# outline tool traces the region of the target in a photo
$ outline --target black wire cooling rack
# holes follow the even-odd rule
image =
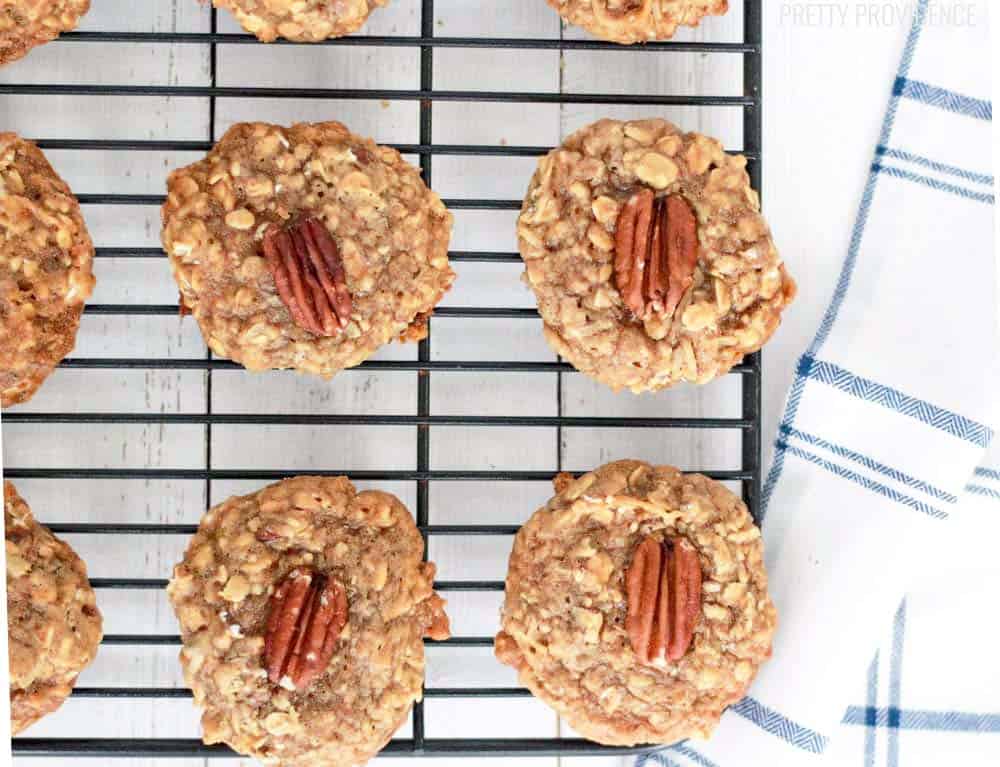
[[[416,521],[424,536],[475,535],[514,535],[517,525],[432,525],[429,521],[429,485],[436,481],[550,481],[562,466],[546,471],[499,471],[431,470],[430,433],[434,426],[554,427],[560,434],[563,427],[737,430],[741,436],[741,469],[725,471],[698,469],[712,478],[739,482],[754,517],[758,518],[761,476],[761,355],[752,355],[731,373],[742,378],[742,410],[739,418],[563,417],[561,379],[557,391],[559,416],[525,417],[431,414],[433,372],[495,373],[574,373],[566,363],[534,361],[443,361],[430,359],[433,334],[420,343],[416,361],[367,361],[359,367],[369,370],[415,371],[417,405],[415,415],[216,414],[211,411],[212,370],[237,367],[206,352],[200,359],[127,358],[69,358],[61,367],[83,369],[204,370],[207,399],[203,413],[4,413],[7,423],[76,424],[84,423],[201,424],[206,432],[204,469],[49,468],[9,467],[5,473],[12,479],[179,479],[204,481],[208,500],[212,480],[278,480],[298,472],[287,470],[214,470],[211,455],[211,429],[214,424],[287,425],[406,425],[417,429],[415,471],[308,471],[320,474],[349,474],[353,479],[416,482]],[[216,135],[215,106],[217,98],[373,99],[419,101],[419,144],[393,145],[403,153],[418,156],[425,181],[433,188],[432,169],[434,155],[541,156],[549,146],[489,146],[433,143],[434,104],[441,101],[727,107],[743,111],[743,148],[754,187],[760,190],[762,1],[745,0],[743,42],[665,42],[643,46],[644,56],[669,56],[671,52],[723,53],[742,57],[744,88],[741,96],[601,94],[435,90],[434,53],[437,48],[617,50],[617,45],[590,40],[435,37],[434,0],[421,0],[420,36],[355,36],[324,42],[319,45],[420,48],[420,89],[412,90],[220,87],[215,84],[218,46],[258,43],[252,36],[219,32],[214,8],[209,33],[80,31],[62,36],[57,46],[82,41],[107,43],[198,44],[210,47],[210,84],[206,86],[0,84],[0,94],[48,96],[146,96],[209,98],[209,136],[203,141],[88,139],[46,139],[38,142],[43,149],[141,151],[209,150]],[[433,738],[425,736],[425,708],[415,705],[410,738],[393,740],[382,753],[394,756],[572,756],[629,752],[570,738],[492,739]],[[224,746],[205,746],[199,739],[27,738],[13,739],[14,755],[56,757],[231,757],[235,754]],[[142,535],[194,533],[195,525],[74,523],[49,525],[55,533]],[[98,687],[75,689],[73,697],[129,699],[190,698],[187,689]],[[438,307],[434,317],[522,319],[538,317],[534,309],[495,307]],[[425,698],[510,698],[530,695],[524,688],[430,688],[424,689]],[[177,305],[89,304],[85,313],[112,315],[177,315]],[[158,195],[80,194],[82,205],[160,205],[164,199]],[[177,635],[118,634],[105,636],[103,645],[147,646],[180,644]],[[164,589],[165,579],[113,577],[91,579],[95,589]],[[444,200],[450,209],[517,210],[521,200]],[[503,581],[438,581],[438,591],[502,592]],[[519,262],[518,253],[459,251],[449,254],[454,262]],[[162,258],[160,248],[98,247],[97,257]],[[428,644],[456,647],[491,647],[492,636],[462,636]],[[565,467],[580,473],[594,467]]]

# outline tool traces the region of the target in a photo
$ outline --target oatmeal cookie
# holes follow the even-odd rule
[[[79,672],[93,660],[102,637],[102,618],[96,606],[95,594],[89,583],[85,565],[71,548],[34,520],[31,511],[10,482],[4,482],[4,490],[11,723],[12,733],[17,734],[45,715],[56,710],[70,694]]]
[[[92,268],[94,250],[77,201],[67,185],[55,172],[37,146],[11,133],[0,133],[0,404],[7,406],[28,400],[61,360],[72,350],[84,305],[95,285]]]
[[[374,490],[358,493],[348,479],[302,476],[273,484],[252,495],[232,498],[206,513],[167,589],[180,623],[183,643],[181,662],[196,704],[202,708],[203,739],[207,743],[225,742],[239,752],[282,767],[346,766],[363,763],[379,751],[408,716],[413,703],[421,698],[424,673],[423,638],[444,639],[449,633],[443,600],[433,591],[434,565],[422,561],[424,544],[411,515],[395,496]]]
[[[602,120],[579,131],[539,161],[517,222],[520,249],[550,345],[579,370],[616,390],[653,391],[684,381],[702,384],[730,370],[747,354],[758,350],[779,326],[781,313],[794,297],[795,285],[785,270],[759,208],[759,197],[750,186],[745,157],[726,155],[720,142],[695,133],[683,133],[664,119],[629,122]]]
[[[235,124],[204,160],[171,173],[163,211],[163,243],[181,294],[182,311],[193,313],[212,352],[255,370],[289,368],[326,377],[359,364],[392,339],[415,340],[425,335],[426,317],[455,280],[447,257],[452,218],[438,196],[425,187],[417,169],[405,162],[398,152],[353,135],[341,123],[330,122],[282,127],[261,123]]]
[[[617,43],[630,44],[671,38],[680,25],[696,27],[704,16],[721,15],[728,11],[728,0],[546,0],[569,23],[582,27],[597,37]]]
[[[90,0],[0,0],[0,66],[22,58],[35,47],[56,39],[60,33],[76,29],[80,18],[89,10]]]
[[[619,460],[578,478],[562,475],[556,479],[557,495],[531,517],[516,536],[509,567],[501,629],[495,641],[496,658],[518,670],[520,681],[585,737],[609,745],[667,744],[689,737],[708,738],[726,707],[742,698],[759,667],[770,655],[777,614],[768,594],[760,533],[743,503],[724,486],[699,474],[685,475],[673,467]]]
[[[279,37],[298,42],[317,42],[327,38],[340,37],[358,30],[376,8],[386,6],[390,0],[213,0],[215,7],[231,11],[244,28],[264,42],[272,42]]]

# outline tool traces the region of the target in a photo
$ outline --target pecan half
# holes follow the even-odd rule
[[[697,553],[686,540],[673,538],[662,541],[650,535],[641,542],[626,573],[627,611],[625,626],[632,648],[643,663],[663,665],[666,661],[676,662],[684,656],[691,644],[697,619],[701,611],[701,593],[702,575]]]
[[[619,215],[616,231],[614,278],[625,304],[638,320],[644,320],[653,313],[669,317],[693,282],[698,253],[697,218],[689,203],[681,194],[657,198],[651,189],[643,188],[630,197]]]
[[[323,673],[331,660],[337,642],[348,618],[346,591],[342,585],[335,580],[306,569],[298,568],[289,573],[278,586],[272,597],[264,644],[264,660],[269,680],[276,684],[289,684],[296,690],[302,690]]]
[[[289,311],[295,323],[304,329],[321,336],[335,336],[349,324],[352,307],[352,299],[347,289],[345,272],[338,246],[322,222],[315,218],[307,218],[288,228],[271,227],[264,236],[262,248],[281,300]]]

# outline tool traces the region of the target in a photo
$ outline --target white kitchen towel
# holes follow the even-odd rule
[[[773,660],[764,666],[748,697],[730,708],[710,742],[690,742],[638,761],[682,767],[769,767],[818,762],[839,730],[846,708],[855,701],[854,680],[865,673],[884,633],[890,632],[907,588],[929,567],[956,568],[962,549],[932,550],[955,526],[956,506],[991,440],[996,415],[998,376],[991,131],[990,33],[985,18],[978,24],[949,23],[960,2],[914,2],[913,19],[891,95],[844,266],[831,303],[815,337],[801,357],[777,438],[775,460],[764,487],[765,544],[771,589],[780,615]],[[823,216],[803,198],[803,216]]]
[[[941,551],[961,553],[946,559],[946,567],[927,568],[917,576],[868,667],[854,672],[854,697],[824,757],[823,767],[939,767],[953,764],[962,767],[996,767],[1000,762],[1000,664],[995,659],[1000,626],[1000,612],[996,608],[1000,576],[1000,558],[996,554],[996,542],[1000,537],[1000,440],[995,439],[990,460],[976,471],[953,515],[956,522],[941,539]]]

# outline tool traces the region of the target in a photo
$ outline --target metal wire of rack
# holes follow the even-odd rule
[[[211,408],[212,371],[239,367],[208,352],[198,359],[146,358],[69,358],[62,368],[120,370],[203,370],[207,403],[203,413],[143,413],[7,412],[2,417],[8,423],[49,424],[199,424],[205,427],[205,464],[204,469],[7,467],[6,476],[17,479],[174,479],[204,481],[208,502],[212,480],[279,480],[296,472],[281,469],[239,470],[212,468],[212,425],[395,425],[416,427],[415,470],[311,471],[320,474],[348,474],[356,480],[411,481],[416,483],[416,522],[424,537],[466,535],[514,535],[519,526],[499,524],[437,525],[429,523],[429,487],[433,481],[548,482],[562,466],[549,471],[433,470],[430,461],[430,430],[437,426],[502,426],[562,428],[721,429],[741,434],[741,467],[736,470],[697,470],[716,479],[740,482],[745,502],[758,519],[761,481],[761,355],[750,356],[731,373],[741,378],[741,416],[734,418],[636,418],[562,415],[562,376],[574,370],[562,361],[444,361],[431,359],[432,332],[419,346],[416,360],[375,360],[362,363],[361,370],[416,371],[416,411],[413,415],[319,414],[217,414]],[[419,101],[419,144],[393,144],[402,153],[417,156],[425,181],[432,187],[433,157],[452,155],[532,157],[546,153],[550,147],[433,143],[434,103],[444,101],[587,104],[722,106],[742,109],[743,148],[754,187],[760,190],[762,45],[762,2],[745,0],[743,42],[664,42],[645,45],[645,55],[668,55],[672,52],[724,53],[743,57],[743,94],[738,96],[603,94],[437,90],[434,86],[434,51],[439,48],[617,50],[617,45],[590,40],[437,37],[434,28],[434,0],[421,0],[420,36],[351,36],[318,44],[338,46],[419,47],[420,85],[418,90],[221,87],[216,84],[218,46],[256,44],[252,35],[218,32],[216,10],[212,9],[209,33],[91,31],[65,34],[60,41],[209,45],[210,79],[208,86],[0,84],[0,94],[51,96],[138,96],[205,97],[209,98],[209,134],[206,140],[46,139],[37,142],[43,149],[141,151],[208,151],[215,138],[215,107],[217,98],[385,99]],[[430,394],[434,372],[505,373],[557,373],[558,416],[433,415]],[[382,753],[394,756],[574,756],[632,752],[568,738],[497,739],[433,738],[426,736],[424,704],[414,706],[411,738],[392,740]],[[206,746],[199,739],[27,738],[13,739],[14,755],[57,757],[234,757],[226,746]],[[197,525],[173,524],[62,523],[49,525],[55,533],[131,535],[191,535]],[[74,698],[152,699],[191,698],[191,692],[183,688],[77,687]],[[439,307],[433,317],[519,320],[538,317],[534,309],[495,307]],[[513,698],[530,696],[524,688],[425,688],[424,698]],[[177,315],[178,306],[165,304],[89,304],[87,315]],[[112,634],[104,637],[103,645],[146,646],[179,645],[180,636],[163,634]],[[161,195],[80,194],[82,205],[160,205]],[[91,579],[94,588],[156,590],[166,587],[164,579],[111,577]],[[518,210],[521,200],[445,199],[450,209]],[[454,262],[509,263],[520,261],[518,253],[459,251],[449,254]],[[503,581],[437,581],[438,591],[500,592]],[[99,247],[98,258],[159,258],[162,250],[148,247]],[[461,636],[427,644],[454,647],[491,647],[492,636]],[[580,472],[592,467],[566,467]]]

